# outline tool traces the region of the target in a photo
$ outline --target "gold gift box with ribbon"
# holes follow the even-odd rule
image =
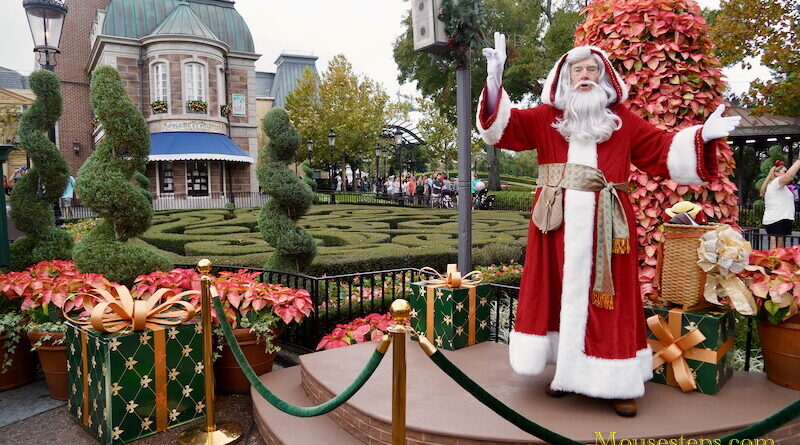
[[[450,264],[444,277],[433,269],[427,267],[420,270],[437,277],[411,283],[412,293],[410,301],[412,307],[411,318],[411,325],[420,335],[424,335],[439,348],[454,350],[469,346],[490,339],[489,319],[491,312],[490,296],[491,290],[490,286],[481,284],[480,272],[474,271],[463,276],[458,272],[455,264]]]
[[[693,391],[715,395],[731,376],[733,371],[731,362],[732,356],[729,352],[734,343],[734,333],[735,319],[732,310],[715,307],[710,307],[688,310],[645,304],[648,332],[648,342],[653,352],[653,381],[679,387],[684,392]]]
[[[160,289],[147,300],[134,299],[125,286],[115,286],[112,292],[98,289],[91,297],[102,301],[95,306],[86,307],[91,317],[85,320],[69,320],[65,340],[68,358],[68,410],[75,420],[103,444],[109,445],[129,442],[196,419],[204,415],[205,402],[204,398],[201,325],[194,322],[195,312],[193,307],[181,299],[192,291],[176,294],[167,289]]]

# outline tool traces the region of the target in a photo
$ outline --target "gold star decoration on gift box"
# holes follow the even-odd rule
[[[196,324],[195,327],[195,333],[198,334],[202,334],[202,325],[200,324]]]
[[[182,390],[183,397],[190,397],[190,393],[194,390],[189,385],[185,385],[183,389]]]
[[[75,384],[73,382],[72,389],[72,393],[76,393],[77,392],[77,388]]]
[[[122,433],[123,435],[124,431],[125,430],[122,430],[117,426],[115,426],[112,432],[112,439],[117,440],[119,440]]]
[[[128,370],[133,370],[134,366],[139,362],[136,360],[132,358],[134,357],[128,357],[125,362],[124,365]]]
[[[453,320],[451,315],[445,315],[443,319],[443,323],[448,325],[452,325],[453,324]]]
[[[192,351],[193,349],[189,346],[191,345],[184,345],[183,350],[182,348],[182,353],[184,357],[188,357]]]
[[[121,342],[115,337],[110,340],[109,344],[108,344],[111,351],[117,351],[119,346],[121,345]]]
[[[411,318],[417,318],[418,316],[418,311],[417,313],[416,309],[412,309],[410,313]]]
[[[201,413],[204,410],[205,406],[205,405],[202,400],[198,402],[197,401],[195,408],[197,413]]]
[[[443,340],[441,336],[437,336],[435,340],[436,343],[438,347],[442,347],[443,343]]]
[[[113,396],[117,396],[119,395],[119,391],[124,388],[121,386],[120,386],[118,382],[114,382],[110,389],[112,393]]]
[[[484,305],[488,304],[488,301],[486,297],[481,297],[479,301],[479,305],[482,306],[486,306]]]
[[[462,326],[458,326],[456,329],[456,335],[461,336],[459,335],[463,335],[464,331]]]
[[[141,427],[144,430],[150,430],[150,425],[154,422],[148,418],[150,417],[147,417],[142,420]]]
[[[92,378],[91,373],[88,373],[87,376],[87,381],[89,386],[90,386],[92,382]]]
[[[178,332],[179,332],[177,328],[175,327],[173,327],[169,329],[168,334],[169,338],[172,339],[176,339]]]
[[[146,345],[152,337],[150,336],[150,332],[148,331],[146,331],[141,334],[139,340],[142,345]]]
[[[71,344],[70,346],[70,350],[72,355],[75,355],[76,351],[74,344]]]
[[[93,355],[92,358],[91,366],[92,368],[96,367],[97,361],[96,363],[96,359]]]
[[[129,401],[127,405],[125,407],[126,412],[129,413],[133,413],[135,410],[139,405],[133,401]]]
[[[104,420],[107,420],[108,418],[108,412],[107,408],[104,408],[103,411],[102,415]]]
[[[97,431],[97,435],[98,437],[102,437],[102,424],[99,424],[98,427]]]
[[[101,368],[101,371],[103,375],[106,375],[108,370],[107,364],[105,363],[104,363]]]
[[[102,391],[102,385],[100,381],[98,381],[97,390],[98,393]]]
[[[87,427],[91,427],[92,425],[92,416],[88,416],[87,419]]]
[[[461,312],[464,308],[463,302],[458,302],[455,307],[456,311]]]
[[[436,293],[435,291],[436,297],[437,299],[441,299],[443,296],[443,290],[439,288],[440,289],[436,289]]]
[[[68,373],[71,369],[71,365],[68,360],[66,364],[67,366],[66,368],[67,370]]]
[[[98,407],[97,401],[98,400],[94,399],[92,404],[93,408],[93,411],[96,411]]]
[[[199,374],[203,373],[204,367],[203,363],[201,362],[197,362],[195,366],[195,371],[198,375]]]
[[[178,410],[176,409],[174,409],[170,411],[169,415],[170,421],[176,421],[180,414]]]
[[[487,325],[487,322],[485,320],[481,320],[483,321],[480,321],[479,326],[480,329],[485,329]]]
[[[688,331],[692,331],[697,329],[698,327],[697,323],[695,321],[691,321],[688,325],[684,326],[684,330],[685,329]]]
[[[176,368],[171,368],[168,375],[169,379],[170,380],[176,380],[177,378],[180,374],[177,370]]]
[[[141,378],[140,383],[143,388],[149,386],[149,385],[152,381],[151,377],[148,375],[146,375]]]

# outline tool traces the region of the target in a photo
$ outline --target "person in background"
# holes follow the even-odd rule
[[[413,202],[414,198],[414,196],[416,193],[417,182],[415,177],[413,176],[409,176],[409,179],[406,184],[406,189],[409,200]]]
[[[785,247],[785,237],[791,234],[795,213],[794,196],[787,186],[792,182],[800,169],[800,159],[797,159],[788,170],[781,160],[776,161],[761,186],[760,193],[764,198],[765,206],[762,223],[769,236],[769,249]]]
[[[473,196],[477,193],[477,184],[481,181],[477,173],[473,173],[471,183],[471,192]]]
[[[5,194],[8,196],[10,196],[12,188],[8,179],[7,175],[4,175],[3,178]]]
[[[76,180],[74,176],[69,176],[66,186],[64,190],[60,199],[60,204],[63,210],[63,214],[64,218],[74,218],[72,204]]]

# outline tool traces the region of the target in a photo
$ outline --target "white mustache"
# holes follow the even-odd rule
[[[584,80],[579,82],[572,87],[572,90],[576,90],[581,87],[583,86],[587,86],[598,87],[598,83],[588,80]]]

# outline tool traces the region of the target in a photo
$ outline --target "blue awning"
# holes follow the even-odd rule
[[[229,138],[223,134],[191,132],[168,132],[150,134],[151,150],[148,160],[153,161],[207,160],[216,160],[253,163],[254,159],[242,150]]]

